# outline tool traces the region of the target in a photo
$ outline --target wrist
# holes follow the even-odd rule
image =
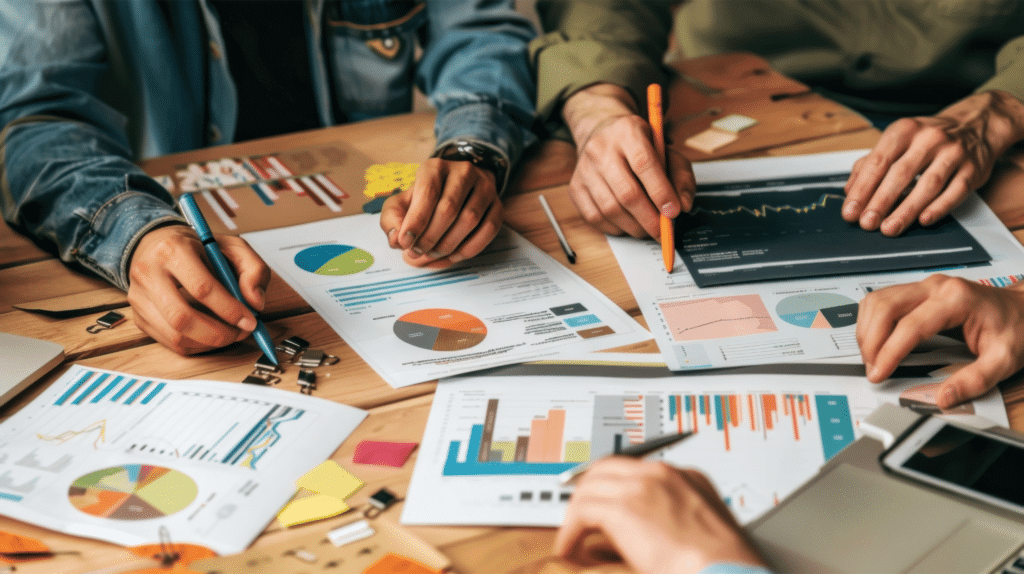
[[[562,110],[563,120],[570,130],[577,145],[582,146],[596,127],[610,118],[631,115],[639,115],[637,103],[626,89],[614,84],[603,83],[594,85],[579,91],[566,100]]]
[[[967,126],[971,124],[981,125],[980,134],[996,156],[1000,155],[1015,143],[1024,139],[1024,103],[1009,93],[1001,90],[990,90],[966,97],[938,113],[938,117],[945,117],[951,119],[960,126]]]
[[[457,139],[435,150],[434,157],[450,161],[467,161],[494,174],[496,190],[500,194],[503,190],[509,170],[509,162],[507,158],[495,149],[475,141],[464,139]]]

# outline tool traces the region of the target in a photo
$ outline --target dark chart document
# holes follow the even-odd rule
[[[843,220],[840,213],[844,197],[843,186],[849,174],[830,175],[699,186],[694,208],[675,221],[676,247],[697,286],[702,287],[769,280],[879,272],[920,268],[959,266],[991,261],[991,257],[971,235],[950,215],[928,228],[916,224],[899,237],[889,238],[877,231],[869,232]]]

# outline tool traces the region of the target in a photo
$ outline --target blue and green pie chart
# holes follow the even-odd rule
[[[332,276],[349,275],[361,272],[372,266],[374,262],[373,256],[365,250],[351,246],[338,244],[329,244],[306,248],[295,255],[294,261],[297,266],[306,271],[320,275]]]

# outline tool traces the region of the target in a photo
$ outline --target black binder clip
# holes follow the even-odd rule
[[[316,374],[314,371],[307,369],[302,369],[299,373],[297,383],[300,388],[300,392],[304,394],[312,394],[312,391],[316,389]]]
[[[326,354],[323,350],[317,349],[305,349],[296,361],[299,366],[306,369],[316,368],[323,365],[332,365],[337,363],[340,359],[336,356]]]
[[[380,515],[383,511],[402,500],[386,488],[382,488],[368,498],[367,504],[368,506],[363,513],[364,517],[371,519],[375,518]]]
[[[125,321],[125,315],[115,311],[111,311],[98,318],[95,324],[91,325],[86,328],[87,332],[92,334],[96,334],[103,330],[111,329],[121,323]]]
[[[290,356],[292,362],[309,347],[309,342],[298,336],[293,336],[283,340],[279,345],[275,346],[277,350]]]
[[[265,386],[279,383],[281,379],[276,375],[282,373],[281,369],[270,361],[263,353],[254,365],[254,371],[243,379],[242,383],[261,385]]]

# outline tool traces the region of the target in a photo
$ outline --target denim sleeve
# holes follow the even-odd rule
[[[529,21],[516,12],[512,0],[428,0],[428,21],[423,42],[425,49],[417,70],[417,82],[437,110],[435,132],[438,148],[461,138],[473,140],[493,148],[515,164],[525,147],[536,140],[530,129],[533,114],[534,84],[528,65],[527,46],[536,33]]]
[[[170,194],[133,164],[125,130],[126,118],[95,95],[107,69],[107,51],[93,8],[83,0],[33,0],[6,3],[0,10],[0,209],[7,223],[33,236],[71,266],[92,272],[126,290],[128,257],[139,238],[153,227],[169,221],[182,221],[172,208]]]

